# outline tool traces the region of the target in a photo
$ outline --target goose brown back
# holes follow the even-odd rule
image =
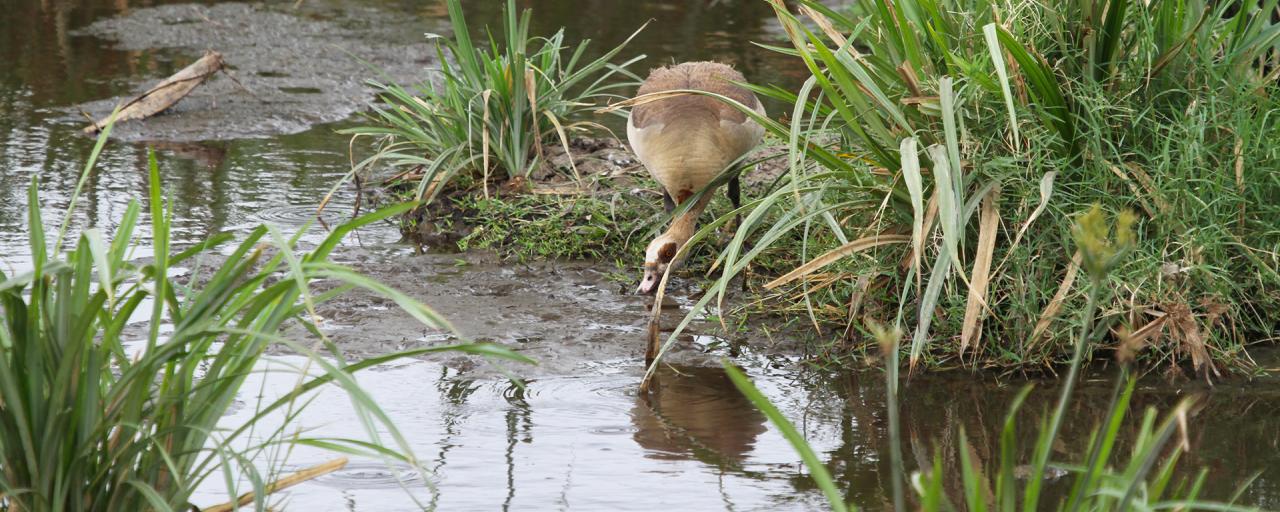
[[[640,104],[632,109],[627,130],[629,141],[638,158],[661,187],[668,211],[690,199],[742,156],[758,145],[763,135],[763,127],[733,105],[711,96],[689,93]],[[696,90],[714,93],[731,99],[763,115],[763,106],[751,91],[737,84],[745,81],[743,75],[729,66],[713,62],[689,62],[653,70],[637,92],[639,96],[667,91]],[[667,231],[653,240],[646,251],[645,274],[639,288],[639,292],[652,293],[667,267],[680,263],[674,259],[678,251],[693,235],[698,217],[713,195],[708,193],[673,221]],[[729,196],[736,206],[739,202],[737,180],[735,175],[729,182]]]

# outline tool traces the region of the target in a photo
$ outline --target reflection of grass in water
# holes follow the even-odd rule
[[[960,426],[958,451],[960,485],[947,486],[956,476],[943,470],[943,453],[934,454],[932,466],[909,476],[921,510],[953,510],[957,499],[967,510],[1042,510],[1042,484],[1060,471],[1074,476],[1070,491],[1049,507],[1059,510],[1152,510],[1165,508],[1227,510],[1251,510],[1246,507],[1197,501],[1208,470],[1202,471],[1193,479],[1175,479],[1175,467],[1181,455],[1186,449],[1186,422],[1191,399],[1184,399],[1160,420],[1154,407],[1146,410],[1128,453],[1112,457],[1136,383],[1127,370],[1134,354],[1121,358],[1122,370],[1115,383],[1105,418],[1090,434],[1089,450],[1079,462],[1050,462],[1082,363],[1085,347],[1094,334],[1094,324],[1108,274],[1121,264],[1133,246],[1132,223],[1121,216],[1114,236],[1097,208],[1082,216],[1073,233],[1089,272],[1089,300],[1081,315],[1082,326],[1075,343],[1071,365],[1051,418],[1041,421],[1030,464],[1022,464],[1014,424],[1015,416],[1032,387],[1026,386],[1012,402],[1000,433],[999,460],[993,470],[976,464],[964,428]],[[737,388],[763,412],[801,456],[813,480],[824,493],[832,510],[843,511],[850,508],[835,481],[804,437],[752,383],[743,372],[725,362],[725,367]],[[907,510],[902,485],[907,476],[902,468],[901,433],[897,420],[898,348],[901,331],[889,331],[872,325],[887,361],[886,380],[894,510]],[[1141,349],[1141,340],[1126,338],[1130,350]],[[1230,500],[1238,499],[1252,479],[1244,481]]]
[[[266,509],[262,488],[278,468],[260,472],[253,461],[297,442],[347,453],[392,458],[418,467],[407,441],[352,377],[356,371],[407,356],[453,349],[525,361],[510,351],[487,345],[461,345],[402,352],[348,363],[313,323],[315,305],[357,286],[381,294],[427,325],[448,330],[450,325],[417,300],[326,260],[330,252],[354,229],[402,213],[408,205],[370,214],[339,227],[310,252],[296,252],[294,241],[265,226],[252,230],[229,254],[221,267],[206,269],[200,263],[232,238],[224,233],[182,252],[170,252],[171,215],[161,192],[158,166],[152,155],[150,165],[151,261],[131,261],[142,206],[135,200],[128,205],[112,237],[95,228],[81,232],[72,251],[61,253],[76,194],[52,246],[45,237],[35,179],[28,193],[28,225],[34,269],[11,277],[0,274],[0,469],[0,491],[9,510],[184,510],[194,490],[209,479],[222,475],[231,494],[243,478],[257,494],[256,509]],[[248,423],[220,429],[218,422],[234,404],[246,377],[259,369],[264,349],[275,341],[308,356],[308,364],[319,369],[300,376],[297,386],[275,401],[260,403]],[[288,430],[316,388],[332,382],[348,392],[370,439],[302,439]],[[321,358],[314,349],[279,336],[283,322],[299,320],[323,341],[336,360]],[[147,334],[135,345],[126,329],[132,317],[146,315],[151,304]],[[109,134],[109,127],[100,137],[80,180],[84,185]],[[313,296],[310,283],[323,279],[340,283],[336,290]],[[193,265],[189,280],[179,281],[169,274],[178,265]]]

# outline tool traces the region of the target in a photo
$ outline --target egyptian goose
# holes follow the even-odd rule
[[[760,143],[764,130],[758,123],[733,106],[710,96],[688,94],[636,105],[630,113],[627,135],[634,152],[662,188],[665,208],[670,212],[694,196],[729,166]],[[763,106],[752,92],[733,82],[745,82],[743,75],[729,66],[714,62],[687,62],[653,70],[638,91],[637,96],[664,91],[688,89],[707,91],[731,98],[763,115]],[[669,228],[649,244],[645,252],[644,275],[637,292],[654,293],[665,272],[680,263],[674,257],[694,234],[697,219],[713,196],[709,191],[672,222]],[[735,208],[740,205],[739,181],[736,173],[728,183],[727,193]]]

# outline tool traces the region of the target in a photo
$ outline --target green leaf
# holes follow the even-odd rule
[[[759,409],[780,432],[792,447],[801,457],[813,480],[822,491],[833,511],[840,512],[850,510],[826,467],[803,436],[785,416],[767,399],[741,371],[726,360],[721,363],[728,376],[738,390]]]

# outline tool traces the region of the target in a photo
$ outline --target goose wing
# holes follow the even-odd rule
[[[682,95],[636,106],[632,110],[628,124],[628,139],[640,160],[663,186],[674,193],[685,188],[699,188],[727,165],[759,144],[764,128],[735,107],[708,96]],[[728,97],[763,114],[763,106],[752,92],[733,82],[746,82],[742,74],[726,65],[712,62],[693,62],[655,69],[641,86],[638,95],[672,90],[689,89],[708,91]]]

